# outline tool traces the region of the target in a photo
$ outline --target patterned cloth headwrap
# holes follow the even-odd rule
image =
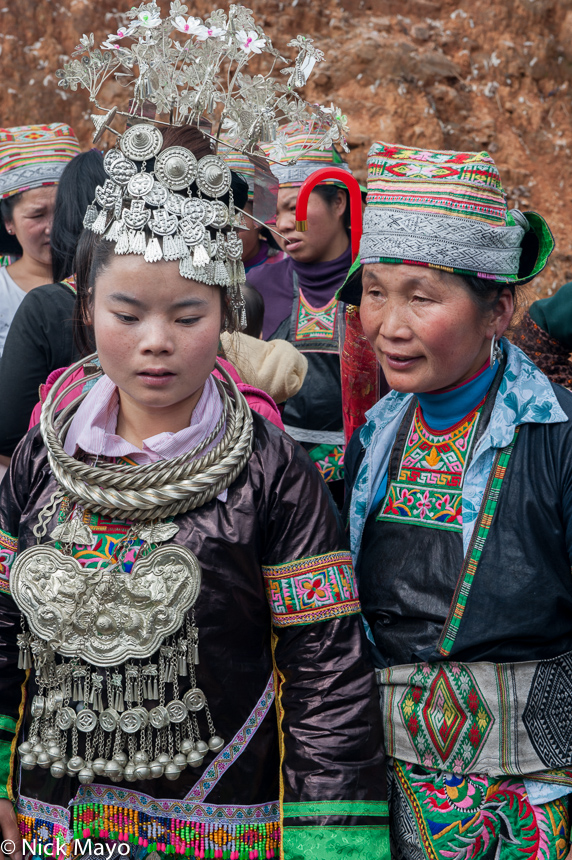
[[[368,192],[360,251],[361,263],[394,262],[411,262],[453,272],[512,283],[518,279],[522,240],[529,227],[526,217],[517,210],[508,211],[504,192],[496,165],[486,152],[479,153],[423,150],[376,142],[370,149],[368,157]]]
[[[255,167],[246,154],[240,151],[236,148],[231,149],[224,145],[225,142],[234,146],[240,146],[241,141],[223,134],[219,137],[221,142],[218,149],[218,154],[225,162],[230,170],[240,175],[247,182],[248,188],[248,200],[252,201],[254,197]]]
[[[310,129],[306,130],[298,124],[290,124],[281,129],[286,138],[286,144],[279,148],[274,144],[262,144],[264,150],[276,163],[270,165],[272,171],[278,180],[280,187],[300,187],[307,178],[319,169],[334,166],[351,173],[350,167],[342,158],[334,146],[323,150],[318,149],[318,144],[324,135]],[[338,184],[331,180],[326,180],[325,184]]]
[[[9,128],[0,128],[0,200],[24,191],[44,186],[57,184],[66,165],[76,155],[80,153],[80,147],[72,129],[67,125],[58,122],[50,125],[25,126]]]

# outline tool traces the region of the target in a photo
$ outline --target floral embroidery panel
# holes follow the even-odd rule
[[[439,434],[429,429],[423,419],[419,405],[415,412],[402,456],[397,479],[391,482],[377,518],[382,521],[407,522],[417,525],[444,530],[462,532],[462,488],[469,452],[474,439],[481,410],[481,405],[465,419],[453,427]]]

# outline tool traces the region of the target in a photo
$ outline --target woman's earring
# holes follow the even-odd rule
[[[493,335],[491,340],[490,361],[490,367],[492,368],[497,360],[499,362],[502,356],[502,352],[501,348],[497,345],[496,335]]]

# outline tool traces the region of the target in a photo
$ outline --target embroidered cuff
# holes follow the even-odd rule
[[[15,559],[17,551],[17,539],[8,533],[0,529],[0,591],[6,593],[10,593],[10,587],[9,583],[11,567]]]
[[[331,553],[310,557],[279,565],[262,567],[266,590],[274,624],[278,627],[311,623],[361,612],[350,552],[339,551]]]

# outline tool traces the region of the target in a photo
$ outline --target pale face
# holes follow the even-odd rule
[[[98,354],[104,371],[119,388],[121,408],[156,417],[177,409],[188,409],[189,419],[215,363],[222,323],[221,288],[204,285],[184,278],[179,273],[178,262],[146,263],[143,257],[136,255],[112,256],[109,266],[100,272],[96,280],[92,319]]]
[[[345,195],[341,191],[331,207],[316,192],[312,192],[309,197],[307,218],[308,228],[306,232],[298,232],[295,228],[296,219],[295,215],[296,203],[300,188],[279,188],[277,203],[277,211],[276,228],[286,239],[277,238],[280,245],[294,260],[303,263],[319,263],[335,259],[343,253],[348,245],[348,238],[343,223],[343,215],[346,203]]]
[[[21,198],[14,208],[12,220],[5,222],[5,227],[15,235],[23,249],[23,256],[28,257],[40,264],[47,266],[51,265],[50,235],[52,226],[55,201],[57,190],[57,186],[48,186],[24,192]]]
[[[459,277],[447,276],[437,270],[412,265],[380,264],[364,265],[362,282],[363,288],[360,315],[364,332],[375,352],[390,387],[401,392],[430,392],[453,386],[469,379],[480,370],[489,357],[492,336],[500,337],[508,326],[513,310],[513,300],[509,289],[503,291],[495,310],[483,313]]]

